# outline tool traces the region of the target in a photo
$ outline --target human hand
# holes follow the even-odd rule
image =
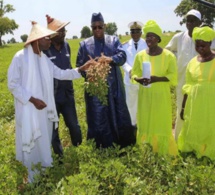
[[[109,64],[114,61],[111,59],[113,58],[106,56],[102,53],[100,59],[99,57],[98,62],[101,61],[106,63]]]
[[[84,65],[79,67],[78,70],[79,72],[84,71],[86,71],[91,65],[95,65],[97,62],[89,55],[88,55],[90,59],[90,60],[87,61]]]
[[[146,86],[149,84],[150,84],[151,80],[151,79],[141,77],[138,77],[134,78],[134,80],[143,85]]]
[[[42,101],[42,100],[32,97],[28,100],[33,104],[34,104],[35,107],[39,110],[41,110],[47,106],[45,103],[45,102]]]

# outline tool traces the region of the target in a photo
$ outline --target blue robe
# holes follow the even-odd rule
[[[78,53],[76,66],[79,67],[86,63],[89,59],[88,54],[93,58],[100,57],[103,52],[105,56],[112,57],[113,61],[110,65],[111,69],[109,74],[107,80],[109,86],[108,97],[108,106],[103,106],[96,96],[90,96],[86,91],[85,94],[86,110],[87,120],[88,126],[87,139],[94,139],[97,147],[101,147],[105,148],[113,145],[113,143],[116,143],[123,147],[134,144],[135,140],[134,132],[134,128],[131,123],[131,120],[128,109],[126,104],[124,86],[120,67],[124,64],[126,60],[126,55],[117,37],[113,36],[105,35],[105,38],[100,40],[91,37],[85,40],[80,43],[80,47]],[[87,75],[83,74],[84,78]]]

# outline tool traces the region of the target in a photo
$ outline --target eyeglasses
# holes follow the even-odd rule
[[[138,34],[142,32],[139,30],[133,30],[129,33],[134,34]]]
[[[103,26],[91,26],[93,30],[97,30],[97,29],[101,30],[105,27]]]

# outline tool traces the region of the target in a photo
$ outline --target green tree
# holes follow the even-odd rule
[[[22,35],[20,37],[23,42],[26,42],[26,39],[27,41],[28,35],[26,34]]]
[[[213,26],[214,20],[215,15],[214,8],[207,7],[200,3],[196,2],[192,0],[182,0],[180,4],[178,5],[174,11],[175,12],[177,16],[184,17],[188,11],[192,9],[195,9],[199,11],[202,15],[202,21],[207,24]],[[179,23],[181,24],[185,23],[185,19],[183,18],[181,22]],[[207,2],[215,3],[214,2],[213,0],[207,0]]]
[[[111,23],[108,23],[107,22],[105,31],[108,35],[112,35],[117,34],[117,30],[118,30],[117,26],[115,22]]]
[[[7,18],[9,17],[4,17],[5,14],[8,13],[15,11],[15,10],[12,5],[8,4],[4,5],[4,1],[2,0],[0,0],[0,47],[2,44],[2,36],[6,34],[13,34],[13,30],[17,29],[18,27],[18,26],[14,20],[12,19]]]
[[[84,26],[81,31],[81,38],[87,38],[91,36],[92,34],[90,28],[88,26]]]

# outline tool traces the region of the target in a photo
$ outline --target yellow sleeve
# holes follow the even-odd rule
[[[186,82],[184,86],[183,84],[182,91],[183,94],[188,94],[189,96],[191,89],[191,88],[193,84],[191,77],[191,69],[190,69],[192,62],[190,61],[187,66],[186,71]]]
[[[177,85],[177,80],[178,82],[177,77],[177,67],[176,56],[175,58],[174,54],[171,53],[169,56],[169,61],[167,73],[166,77],[167,77],[170,83],[170,85],[175,86]]]

